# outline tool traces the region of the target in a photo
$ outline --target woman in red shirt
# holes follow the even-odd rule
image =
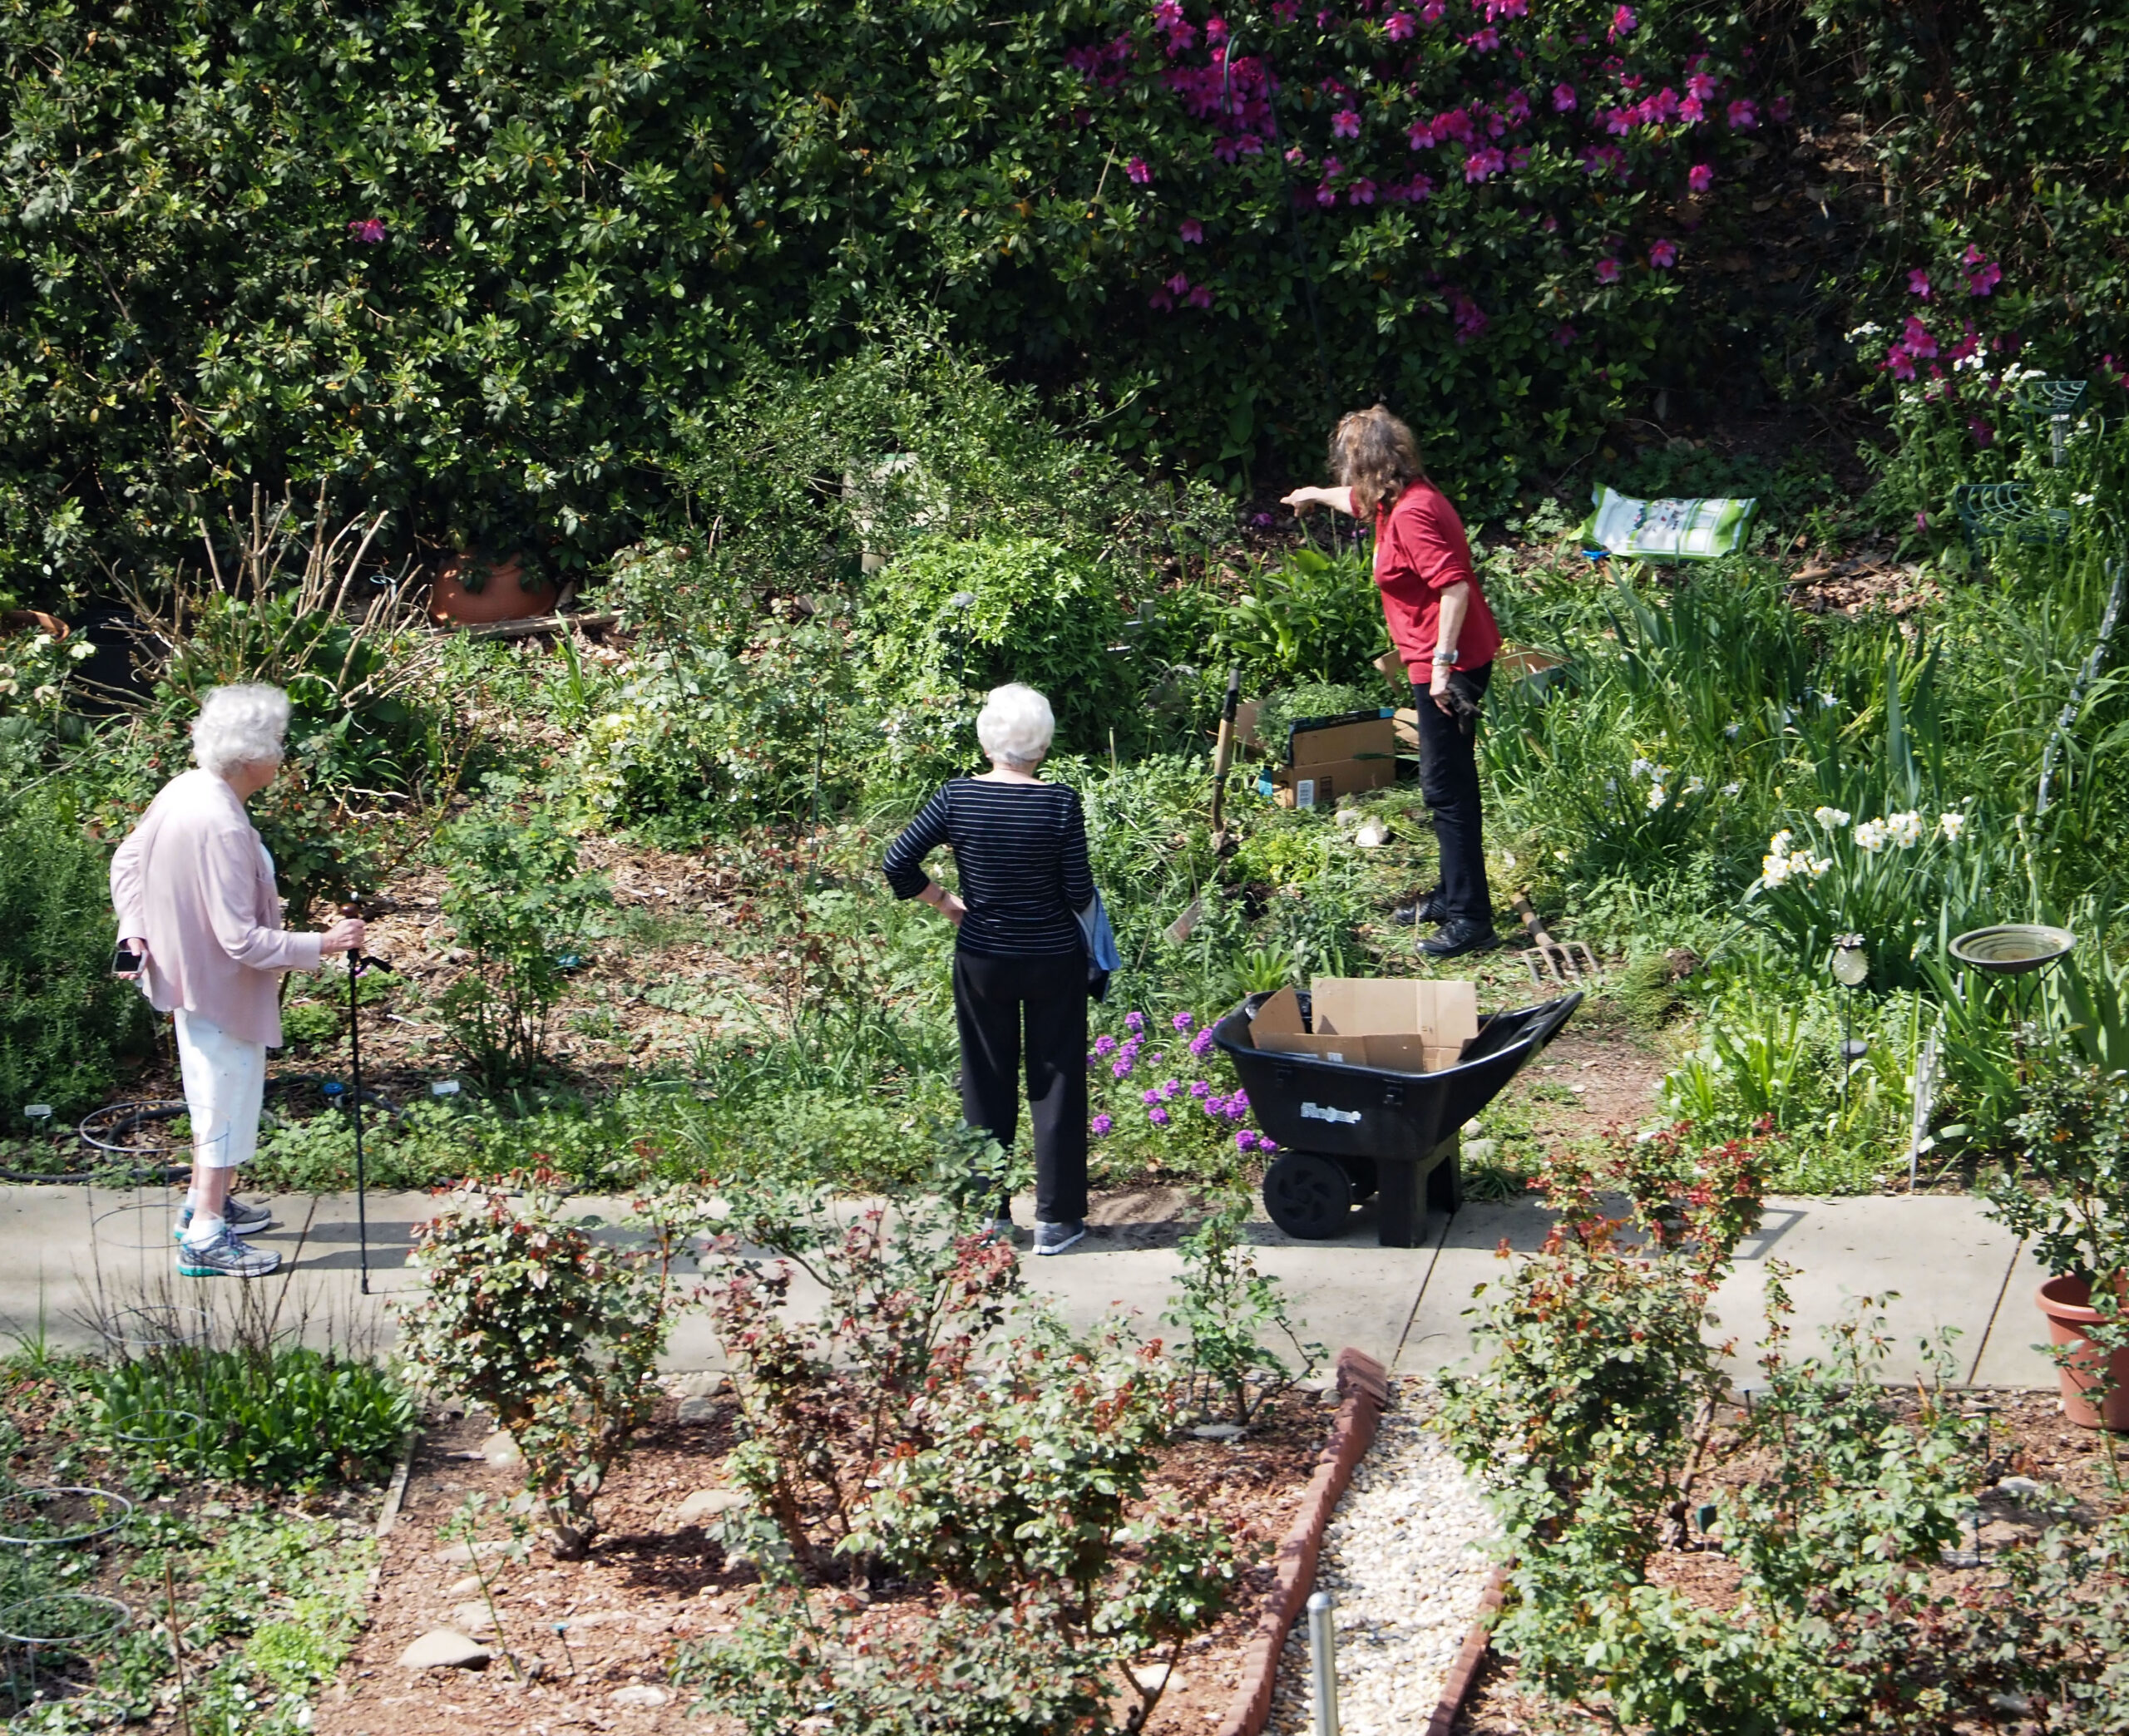
[[[1302,487],[1283,498],[1297,513],[1316,503],[1373,521],[1376,535],[1375,572],[1391,639],[1408,671],[1430,670],[1427,683],[1412,682],[1421,752],[1421,787],[1432,816],[1440,858],[1440,884],[1418,903],[1416,917],[1440,925],[1420,948],[1435,959],[1448,959],[1498,946],[1484,866],[1475,740],[1479,714],[1500,637],[1474,569],[1464,527],[1454,507],[1425,476],[1411,429],[1379,405],[1342,417],[1331,439],[1329,466],[1340,486]]]

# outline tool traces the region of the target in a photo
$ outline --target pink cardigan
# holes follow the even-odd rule
[[[277,1046],[282,1041],[278,979],[289,969],[315,969],[320,964],[322,935],[282,930],[281,901],[263,845],[235,791],[219,775],[195,767],[166,783],[113,857],[109,877],[121,936],[146,939],[150,954],[141,984],[156,1009],[182,1009],[210,1020],[240,1040]]]

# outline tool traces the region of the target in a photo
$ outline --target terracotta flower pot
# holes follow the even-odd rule
[[[552,611],[554,589],[546,580],[526,578],[521,560],[516,557],[486,563],[471,555],[453,556],[439,571],[432,586],[429,612],[434,620],[476,624],[531,618]],[[477,588],[468,589],[469,578]]]
[[[2090,1343],[2090,1327],[2103,1319],[2102,1314],[2088,1305],[2091,1290],[2087,1280],[2072,1276],[2057,1276],[2039,1285],[2035,1296],[2048,1322],[2052,1344],[2081,1346],[2059,1370],[2061,1398],[2065,1417],[2075,1425],[2129,1433],[2129,1348],[2107,1352]],[[2101,1382],[2102,1363],[2109,1389],[2097,1407],[2085,1395]]]
[[[67,624],[48,614],[32,609],[10,609],[0,612],[0,631],[10,634],[41,629],[57,641],[64,641],[71,632]]]

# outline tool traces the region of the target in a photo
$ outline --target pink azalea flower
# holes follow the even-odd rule
[[[1910,293],[1926,301],[1931,298],[1932,288],[1928,274],[1925,269],[1915,269],[1908,273],[1908,284]]]
[[[1420,16],[1422,22],[1430,25],[1440,22],[1445,10],[1445,0],[1426,0],[1421,8]]]
[[[1498,32],[1489,25],[1464,38],[1465,45],[1476,52],[1489,53],[1497,50],[1501,44]]]
[[[1225,43],[1229,35],[1229,27],[1223,17],[1215,15],[1207,20],[1204,28],[1205,37],[1208,46],[1216,47]]]
[[[1351,108],[1339,110],[1333,116],[1331,130],[1334,138],[1346,139],[1356,139],[1360,132],[1360,117],[1356,111]]]
[[[1639,20],[1631,7],[1623,4],[1616,7],[1608,39],[1614,42],[1620,37],[1632,34],[1638,27]]]
[[[1979,417],[1970,417],[1967,425],[1978,448],[1986,449],[1993,443],[1993,432],[1990,425]]]
[[[1496,148],[1489,147],[1471,154],[1466,160],[1465,170],[1467,184],[1483,184],[1504,169],[1505,163],[1504,154]]]
[[[1896,343],[1890,347],[1881,367],[1890,371],[1896,379],[1910,381],[1915,378],[1914,358],[1903,346]]]
[[[1432,148],[1437,143],[1435,131],[1430,123],[1415,122],[1408,130],[1408,144],[1410,150],[1416,150]]]
[[[1968,291],[1970,296],[1988,298],[2002,279],[2000,267],[1993,262],[1986,262],[1968,274]]]
[[[1338,21],[1337,15],[1334,9],[1320,9],[1316,16],[1316,24],[1319,30],[1327,31],[1335,27]]]
[[[1577,95],[1572,84],[1563,82],[1555,86],[1552,93],[1553,109],[1558,113],[1573,112],[1577,107]]]
[[[1704,193],[1710,190],[1714,180],[1714,171],[1710,165],[1694,165],[1689,170],[1687,180],[1689,189],[1695,193]]]
[[[1749,99],[1739,99],[1730,103],[1726,111],[1728,124],[1733,130],[1748,131],[1756,129],[1758,119],[1756,105]]]
[[[1188,244],[1201,244],[1204,239],[1204,230],[1201,222],[1194,219],[1186,219],[1180,224],[1178,232],[1180,242]]]
[[[358,240],[365,244],[374,245],[382,244],[386,238],[386,228],[382,220],[373,218],[350,220],[347,225],[348,231]]]
[[[1128,162],[1126,167],[1127,176],[1132,183],[1143,185],[1149,184],[1152,177],[1149,167],[1142,157],[1134,156]]]
[[[1290,165],[1297,166],[1306,162],[1306,155],[1300,146],[1288,147],[1285,154],[1285,160]]]
[[[1919,317],[1909,316],[1900,342],[1914,358],[1926,359],[1936,357],[1939,352],[1936,340]]]
[[[1769,106],[1770,116],[1778,124],[1786,124],[1791,118],[1792,106],[1790,98],[1785,96],[1777,97],[1771,101]]]
[[[1553,341],[1563,350],[1571,347],[1576,340],[1578,335],[1575,328],[1569,323],[1563,323],[1556,328],[1553,334]]]
[[[1213,305],[1213,293],[1208,286],[1201,284],[1193,288],[1187,299],[1187,304],[1191,307],[1203,309],[1209,309]]]
[[[1687,81],[1688,96],[1704,101],[1713,99],[1717,93],[1717,83],[1714,77],[1703,72],[1694,72]]]
[[[1392,42],[1407,41],[1416,33],[1416,22],[1409,12],[1399,12],[1391,14],[1385,22],[1386,35]]]
[[[1964,336],[1946,354],[1946,360],[1954,363],[1963,361],[1976,353],[1981,345],[1981,340],[1973,323],[1970,319],[1965,322]]]
[[[1371,179],[1363,177],[1353,182],[1348,190],[1348,203],[1353,205],[1372,205],[1377,192],[1376,184]]]
[[[1688,125],[1698,125],[1704,117],[1705,112],[1703,105],[1699,99],[1689,96],[1680,103],[1679,119]]]
[[[1299,12],[1298,0],[1275,0],[1272,10],[1276,20],[1282,24],[1290,24],[1297,21]]]
[[[1189,280],[1185,274],[1178,272],[1167,280],[1164,286],[1173,295],[1183,296],[1189,292],[1191,286]]]
[[[1667,239],[1659,239],[1652,244],[1648,256],[1650,266],[1657,269],[1668,269],[1674,266],[1677,259],[1677,248],[1673,242]]]
[[[1608,285],[1618,283],[1621,276],[1621,266],[1618,260],[1608,258],[1598,261],[1595,269],[1597,279],[1600,284]]]
[[[1326,208],[1335,205],[1336,199],[1336,192],[1326,180],[1319,185],[1314,193],[1315,202],[1320,206]]]

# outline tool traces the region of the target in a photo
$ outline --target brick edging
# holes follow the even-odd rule
[[[1506,1584],[1505,1568],[1494,1568],[1470,1627],[1450,1671],[1427,1729],[1426,1736],[1449,1736],[1489,1645],[1491,1622],[1503,1604]]]
[[[1281,1655],[1288,1630],[1300,1613],[1314,1580],[1324,1531],[1356,1465],[1372,1443],[1388,1394],[1386,1372],[1381,1363],[1349,1346],[1336,1358],[1336,1383],[1342,1398],[1336,1421],[1303,1495],[1300,1511],[1277,1554],[1277,1580],[1267,1595],[1252,1638],[1245,1650],[1240,1681],[1217,1736],[1259,1736],[1269,1718]]]

